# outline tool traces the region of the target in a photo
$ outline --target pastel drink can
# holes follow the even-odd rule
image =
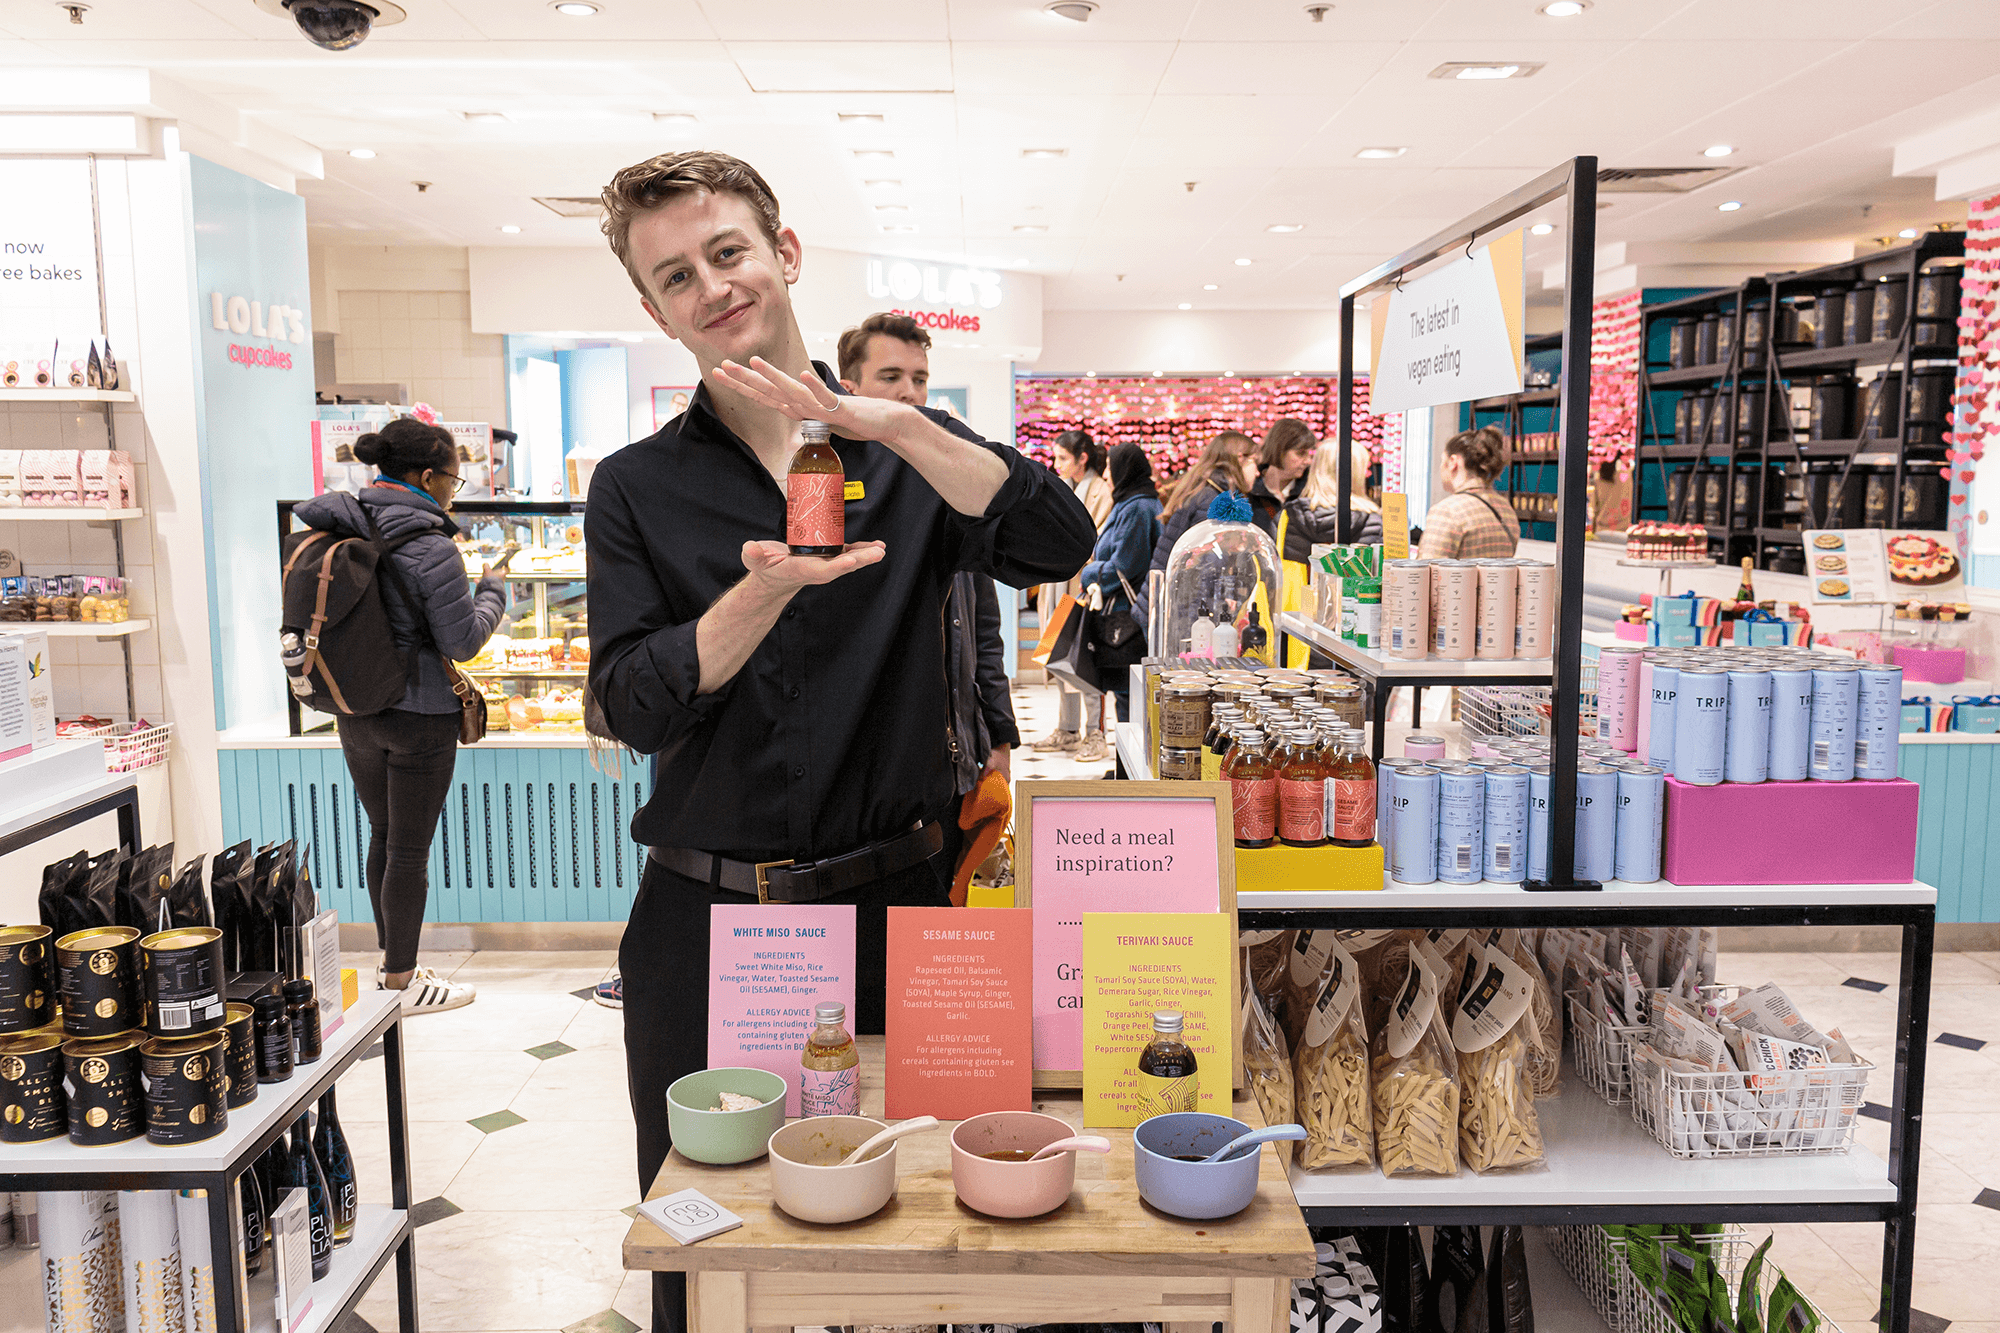
[[[1524,560],[1518,564],[1516,628],[1514,657],[1530,659],[1549,658],[1553,652],[1553,624],[1556,590],[1555,569],[1550,563]]]
[[[1858,672],[1854,760],[1854,774],[1857,779],[1875,781],[1889,780],[1898,777],[1902,679],[1901,667],[1868,664]]]
[[[1655,661],[1650,665],[1651,680],[1650,684],[1648,738],[1643,752],[1646,762],[1670,769],[1673,763],[1674,715],[1680,671],[1679,666]]]
[[[1547,883],[1551,839],[1549,818],[1552,783],[1551,769],[1546,763],[1529,766],[1529,796],[1527,826],[1527,852],[1526,861],[1527,879]]]
[[[1516,763],[1486,770],[1484,824],[1484,879],[1499,883],[1522,883],[1527,873],[1525,843],[1527,838],[1530,775],[1527,768]]]
[[[1728,672],[1718,668],[1681,668],[1678,680],[1678,695],[1675,705],[1673,775],[1679,782],[1703,786],[1720,784],[1725,779],[1728,699]]]
[[[1514,655],[1517,621],[1517,593],[1519,569],[1506,560],[1483,560],[1476,562],[1477,592],[1477,615],[1475,639],[1475,657],[1481,659],[1511,659]]]
[[[1606,764],[1578,765],[1577,776],[1574,872],[1579,880],[1603,882],[1614,877],[1617,818],[1617,772]]]
[[[1461,765],[1440,769],[1439,774],[1436,874],[1438,882],[1457,884],[1478,883],[1484,876],[1484,838],[1485,774],[1483,770]]]
[[[1393,780],[1391,819],[1393,844],[1391,850],[1391,877],[1402,883],[1425,884],[1436,882],[1436,831],[1441,773],[1434,767],[1420,765],[1396,770]]]
[[[1735,783],[1762,783],[1769,777],[1769,759],[1772,688],[1770,673],[1762,669],[1734,670],[1728,671],[1728,696],[1725,775],[1727,781]]]
[[[1665,771],[1652,765],[1626,764],[1616,771],[1618,805],[1614,869],[1617,880],[1632,883],[1650,883],[1660,878],[1662,847]]]
[[[1848,781],[1855,776],[1855,728],[1860,672],[1857,666],[1814,667],[1811,746],[1808,779],[1823,781]]]

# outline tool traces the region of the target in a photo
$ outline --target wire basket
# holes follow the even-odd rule
[[[1610,1248],[1617,1277],[1618,1320],[1611,1325],[1615,1333],[1688,1333],[1660,1298],[1646,1288],[1633,1273],[1627,1259],[1627,1243],[1606,1236],[1604,1243]],[[1757,1244],[1746,1231],[1731,1228],[1715,1234],[1705,1248],[1724,1277],[1733,1312],[1741,1301],[1743,1271]],[[1770,1296],[1783,1271],[1767,1258],[1757,1275],[1757,1305],[1760,1315],[1768,1310]],[[1838,1326],[1812,1305],[1820,1333],[1841,1333]]]
[[[1547,687],[1469,685],[1458,689],[1459,721],[1468,733],[1498,739],[1549,734],[1551,723],[1551,690]],[[1597,729],[1596,694],[1596,661],[1586,658],[1581,665],[1579,712],[1579,734],[1595,736]]]
[[[1633,1118],[1675,1157],[1694,1158],[1841,1154],[1849,1151],[1872,1064],[1820,1066],[1780,1072],[1687,1073],[1663,1069],[1643,1060],[1631,1063]]]
[[[172,723],[136,727],[122,734],[104,737],[107,770],[111,772],[128,772],[162,763],[166,760],[171,739]]]
[[[1545,1234],[1550,1248],[1572,1280],[1613,1333],[1621,1333],[1619,1272],[1624,1266],[1622,1246],[1597,1225],[1564,1225],[1547,1227]]]
[[[1647,1044],[1650,1029],[1647,1025],[1617,1026],[1600,1019],[1591,1013],[1585,992],[1571,991],[1566,995],[1573,1043],[1573,1061],[1579,1076],[1609,1105],[1624,1105],[1632,1101],[1631,1066],[1632,1044]]]

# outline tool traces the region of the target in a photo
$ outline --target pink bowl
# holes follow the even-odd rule
[[[1064,1152],[1036,1163],[988,1160],[986,1153],[1005,1150],[1034,1151],[1077,1133],[1065,1120],[1039,1113],[1007,1111],[981,1114],[960,1122],[951,1135],[954,1189],[961,1203],[990,1217],[1031,1218],[1054,1210],[1067,1201],[1074,1183],[1076,1153]]]

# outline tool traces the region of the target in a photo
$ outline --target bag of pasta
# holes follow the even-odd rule
[[[1455,1053],[1439,1022],[1439,978],[1425,958],[1429,946],[1420,940],[1412,943],[1406,975],[1371,1047],[1372,1106],[1379,1163],[1385,1176],[1410,1175],[1455,1176],[1458,1170],[1457,1132],[1459,1094]]]
[[[1299,1163],[1306,1168],[1372,1165],[1374,1160],[1366,1036],[1360,1021],[1360,972],[1354,959],[1336,943],[1330,950],[1319,992],[1309,1013],[1294,1058],[1297,1117],[1308,1133],[1299,1151]]]
[[[1265,1126],[1289,1123],[1293,1117],[1294,1089],[1291,1066],[1283,1036],[1263,1000],[1253,987],[1247,985],[1243,1001],[1242,1047],[1245,1082],[1256,1101]],[[1292,1143],[1282,1141],[1274,1145],[1282,1165],[1289,1165]]]
[[[1461,975],[1451,1033],[1457,1055],[1460,1086],[1459,1149],[1464,1162],[1477,1173],[1540,1164],[1545,1158],[1527,1065],[1530,1043],[1526,1034],[1534,989],[1533,977],[1509,953],[1494,945],[1481,945],[1468,953]]]
[[[1307,1016],[1313,1006],[1330,951],[1336,946],[1336,933],[1330,929],[1302,929],[1295,932],[1288,951],[1282,1005],[1273,1015],[1279,1023],[1289,1049],[1296,1050],[1303,1032]]]
[[[1516,941],[1511,953],[1516,963],[1529,973],[1533,983],[1533,994],[1529,1015],[1524,1025],[1529,1043],[1527,1067],[1533,1095],[1538,1101],[1558,1097],[1562,1091],[1561,1068],[1564,1032],[1562,1003],[1540,963],[1535,950],[1529,947],[1524,933]]]
[[[1246,981],[1263,1000],[1268,1013],[1275,1017],[1287,966],[1293,931],[1259,931],[1240,933],[1239,946],[1245,950],[1244,973]]]

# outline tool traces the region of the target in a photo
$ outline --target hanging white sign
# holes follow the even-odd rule
[[[1523,237],[1518,229],[1429,274],[1378,294],[1372,308],[1373,369],[1370,382],[1370,411],[1380,414],[1521,391],[1522,383],[1523,281]]]

